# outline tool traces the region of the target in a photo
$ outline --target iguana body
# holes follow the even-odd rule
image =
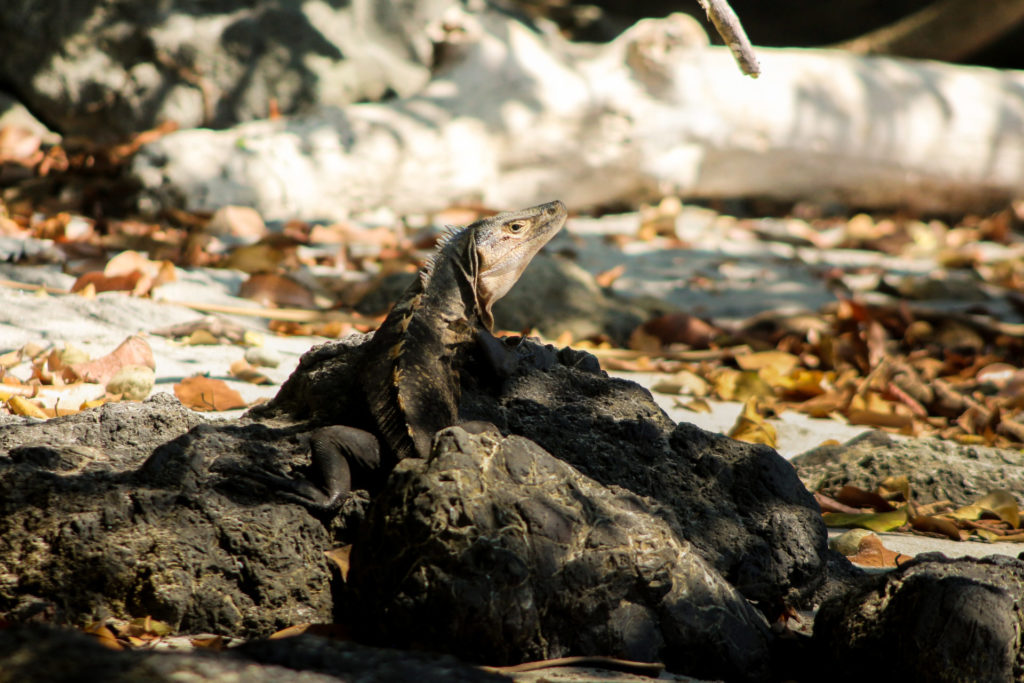
[[[291,493],[319,507],[332,507],[351,489],[351,469],[388,470],[401,458],[428,456],[435,432],[457,423],[460,391],[459,366],[465,352],[482,335],[489,337],[493,322],[491,306],[513,286],[534,256],[564,224],[567,214],[565,206],[559,200],[519,211],[503,213],[477,222],[446,235],[416,281],[405,292],[366,346],[358,378],[375,425],[375,441],[366,432],[342,425],[317,430],[311,439],[314,463],[323,475],[325,485],[317,491],[307,483],[291,482]]]

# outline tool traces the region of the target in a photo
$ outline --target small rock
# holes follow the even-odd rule
[[[129,365],[120,369],[110,380],[106,386],[106,391],[110,394],[121,394],[124,400],[143,401],[152,390],[155,383],[155,373],[153,369],[143,365]]]
[[[282,360],[281,356],[272,350],[261,346],[256,346],[248,349],[245,353],[244,357],[247,362],[254,366],[273,368],[278,367]]]
[[[205,228],[208,233],[220,236],[229,236],[245,243],[254,243],[264,236],[268,232],[262,216],[253,208],[241,206],[224,206],[216,211]]]

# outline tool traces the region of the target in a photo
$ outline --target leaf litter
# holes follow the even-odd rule
[[[682,379],[659,382],[695,411],[705,410],[708,400],[740,401],[746,405],[734,435],[770,444],[764,425],[771,416],[793,411],[914,436],[931,435],[968,444],[1022,447],[1024,438],[1024,324],[1005,322],[1007,305],[1019,315],[1024,311],[1024,238],[1024,201],[989,214],[941,219],[900,213],[825,215],[813,205],[794,205],[778,218],[717,217],[710,226],[731,240],[785,246],[799,260],[816,266],[836,300],[818,311],[765,313],[731,324],[689,311],[662,311],[636,327],[626,348],[614,348],[605,340],[559,339],[594,351],[606,369],[666,372]],[[239,267],[250,275],[241,292],[264,307],[247,313],[266,317],[274,334],[334,337],[373,329],[382,318],[346,313],[384,274],[419,268],[444,223],[465,224],[494,211],[484,206],[456,206],[431,216],[412,216],[401,220],[383,213],[371,218],[316,225],[297,220],[270,227],[250,208],[225,206],[215,212],[170,210],[146,219],[120,203],[122,170],[140,146],[175,129],[170,123],[107,146],[72,140],[49,144],[20,129],[0,128],[0,169],[8,175],[0,201],[0,232],[42,246],[23,250],[16,262],[24,262],[30,252],[63,262],[63,270],[78,277],[72,289],[85,297],[112,291],[143,298],[177,276],[177,267]],[[608,235],[607,242],[621,246],[658,240],[666,249],[688,249],[691,244],[678,228],[687,209],[676,197],[639,208],[635,234]],[[883,259],[930,257],[939,266],[928,274],[900,274],[863,260],[827,265],[819,250],[878,253]],[[205,322],[183,338],[184,343],[238,343],[239,332]],[[726,256],[717,265],[722,276],[757,280],[759,272]],[[608,288],[628,275],[628,270],[616,265],[600,272],[598,285]],[[693,274],[685,285],[695,290],[717,287],[714,274]],[[39,371],[29,382],[39,386],[59,386],[62,381]],[[952,297],[971,306],[929,306],[938,297]],[[23,388],[8,393],[32,401]]]

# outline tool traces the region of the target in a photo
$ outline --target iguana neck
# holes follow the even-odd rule
[[[479,329],[492,329],[491,306],[514,284],[532,258],[563,224],[567,213],[560,201],[488,218],[446,235],[414,284],[405,292],[369,343],[362,378],[371,413],[394,458],[427,457],[434,432],[457,423],[460,386],[458,367],[461,361],[460,348],[472,343]]]

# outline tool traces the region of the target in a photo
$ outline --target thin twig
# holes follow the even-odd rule
[[[736,14],[726,0],[698,0],[708,17],[731,52],[743,73],[754,78],[760,75],[761,71],[760,66],[751,44]]]

